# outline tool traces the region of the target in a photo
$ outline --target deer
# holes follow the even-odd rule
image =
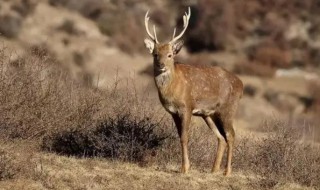
[[[208,126],[216,136],[218,140],[217,150],[212,169],[212,173],[220,171],[221,162],[227,147],[227,160],[224,175],[228,177],[231,173],[232,154],[234,147],[235,133],[233,125],[233,121],[238,105],[243,93],[243,83],[236,75],[218,66],[210,66],[190,65],[178,62],[174,59],[183,46],[183,40],[180,40],[187,28],[191,14],[190,6],[183,17],[183,28],[180,34],[176,36],[176,28],[174,28],[173,35],[171,41],[166,43],[159,43],[156,32],[155,26],[153,26],[153,35],[150,33],[148,24],[150,17],[148,16],[149,10],[145,16],[145,25],[148,36],[144,41],[146,47],[153,56],[154,78],[160,101],[165,110],[171,114],[180,139],[182,154],[182,160],[181,173],[187,173],[190,168],[190,163],[188,153],[188,135],[192,116],[202,117]]]

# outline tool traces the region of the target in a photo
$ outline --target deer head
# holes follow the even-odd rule
[[[183,17],[183,29],[181,33],[177,36],[175,36],[176,32],[176,27],[174,30],[172,38],[170,42],[166,43],[159,43],[158,38],[157,40],[156,29],[154,25],[153,27],[153,31],[154,35],[153,36],[149,30],[148,23],[150,17],[148,17],[148,12],[146,13],[145,18],[145,25],[147,33],[149,37],[144,40],[145,44],[146,47],[153,56],[155,69],[159,70],[160,71],[165,71],[168,69],[173,67],[175,54],[176,55],[177,55],[181,49],[183,45],[183,41],[179,40],[183,35],[187,29],[191,13],[190,6],[188,9],[188,13],[186,13]]]

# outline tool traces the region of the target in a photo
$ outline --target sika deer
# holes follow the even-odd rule
[[[188,133],[191,117],[192,115],[202,117],[218,138],[218,143],[217,154],[213,165],[212,172],[219,171],[221,163],[226,147],[228,147],[227,156],[227,161],[225,175],[231,175],[231,163],[235,134],[233,126],[233,119],[240,99],[243,93],[243,85],[240,79],[233,74],[219,67],[209,67],[193,66],[176,62],[174,58],[183,46],[183,41],[179,41],[186,30],[190,19],[191,12],[190,7],[183,17],[184,24],[183,30],[179,35],[175,37],[176,28],[171,41],[167,43],[159,43],[156,33],[155,27],[153,27],[154,32],[154,36],[150,33],[148,25],[149,18],[147,12],[145,16],[145,25],[149,38],[144,40],[146,47],[153,56],[154,72],[155,82],[158,92],[160,100],[165,109],[171,114],[175,123],[180,139],[182,150],[182,172],[187,173],[189,169],[190,165],[188,157]]]

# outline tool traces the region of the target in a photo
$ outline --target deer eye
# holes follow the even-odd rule
[[[168,56],[168,58],[172,58],[172,54],[168,54],[167,58]]]

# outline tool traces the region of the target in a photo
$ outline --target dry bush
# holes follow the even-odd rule
[[[163,110],[156,106],[154,102],[147,96],[142,96],[138,94],[133,84],[132,86],[122,87],[118,86],[119,81],[115,81],[115,84],[108,91],[103,93],[105,97],[100,106],[104,107],[99,112],[98,117],[92,118],[90,123],[74,126],[68,126],[63,130],[57,131],[46,136],[42,142],[42,149],[60,154],[84,157],[102,157],[125,161],[134,162],[142,164],[148,164],[150,157],[154,157],[160,150],[164,141],[168,138],[168,134],[165,129],[168,124]]]
[[[15,164],[15,160],[14,155],[1,148],[0,151],[0,181],[11,179],[13,179],[19,172],[20,168]]]
[[[298,142],[300,133],[298,133],[294,126],[289,126],[285,122],[275,121],[264,127],[268,128],[269,132],[266,137],[259,139],[252,136],[245,139],[241,139],[237,147],[236,154],[235,152],[234,166],[236,170],[257,174],[262,177],[258,185],[261,188],[269,189],[280,183],[293,182],[307,186],[320,187],[320,181],[318,177],[320,174],[320,156],[318,147]]]
[[[141,119],[134,117],[129,113],[116,114],[115,118],[109,118],[95,126],[87,127],[87,129],[83,128],[77,128],[59,132],[50,136],[43,141],[43,148],[61,154],[90,157],[94,156],[103,157],[124,161],[135,162],[142,162],[147,155],[146,154],[152,151],[156,152],[161,147],[163,142],[168,137],[164,134],[161,134],[157,129],[162,124],[154,122],[147,117]]]
[[[48,133],[67,127],[82,125],[91,122],[92,118],[98,110],[98,107],[101,97],[95,93],[94,94],[92,89],[87,89],[78,84],[70,77],[68,73],[64,71],[55,64],[51,58],[37,51],[35,51],[23,58],[12,61],[9,52],[2,50],[0,54],[0,88],[2,89],[0,92],[0,129],[2,137],[13,138],[39,138]]]

